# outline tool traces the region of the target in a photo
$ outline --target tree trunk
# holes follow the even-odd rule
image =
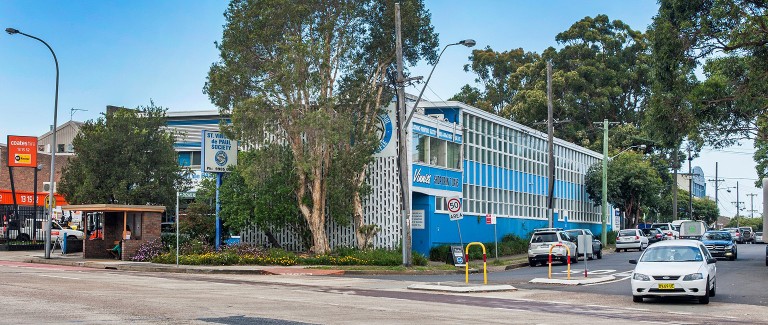
[[[361,232],[362,227],[365,226],[364,219],[364,213],[362,205],[362,198],[360,197],[360,193],[356,191],[353,197],[353,222],[355,230],[357,246],[360,250],[366,247],[367,243],[366,244],[367,239]],[[366,176],[367,166],[357,176],[356,180],[356,184],[359,188]]]

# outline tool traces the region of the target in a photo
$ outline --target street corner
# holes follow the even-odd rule
[[[616,279],[616,277],[612,275],[606,275],[608,276],[592,277],[573,277],[569,279],[565,278],[535,278],[529,281],[529,283],[547,284],[566,285],[582,285],[599,283],[604,282],[611,281]]]
[[[452,282],[438,282],[434,283],[419,283],[410,285],[406,288],[410,290],[433,291],[442,292],[465,293],[499,292],[504,291],[515,291],[518,289],[510,285],[493,285],[472,283]]]

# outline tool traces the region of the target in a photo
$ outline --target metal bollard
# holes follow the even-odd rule
[[[67,241],[68,243],[67,237],[67,233],[65,232],[64,231],[62,237],[60,237],[62,245],[61,248],[61,253],[62,255],[66,255],[67,247]]]

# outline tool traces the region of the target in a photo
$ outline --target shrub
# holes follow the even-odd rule
[[[450,245],[438,245],[440,246],[435,246],[430,249],[429,256],[429,260],[434,261],[440,261],[444,262],[448,264],[452,264],[453,263],[450,249]]]
[[[168,251],[167,246],[164,245],[161,239],[156,239],[140,245],[135,255],[130,259],[133,261],[151,261],[156,257],[162,255]]]

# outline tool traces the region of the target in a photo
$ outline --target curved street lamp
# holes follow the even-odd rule
[[[471,39],[467,39],[455,43],[447,44],[443,49],[439,55],[430,73],[427,78],[425,83],[417,99],[414,104],[413,108],[409,114],[406,120],[404,125],[409,125],[410,122],[426,88],[437,65],[441,57],[445,51],[449,46],[459,45],[463,45],[468,47],[472,47],[476,45],[475,40]]]
[[[45,258],[50,260],[51,246],[50,248],[51,238],[51,231],[54,206],[55,206],[54,186],[55,182],[55,164],[57,120],[58,93],[59,85],[59,67],[57,58],[54,51],[46,42],[39,38],[19,31],[19,30],[12,28],[6,28],[5,31],[10,35],[20,34],[39,41],[43,43],[51,52],[55,63],[56,71],[55,101],[54,106],[53,125],[51,147],[50,180],[51,188],[49,192],[49,203],[48,201],[49,213],[47,223],[47,228],[45,234]],[[34,201],[38,201],[36,197]]]

